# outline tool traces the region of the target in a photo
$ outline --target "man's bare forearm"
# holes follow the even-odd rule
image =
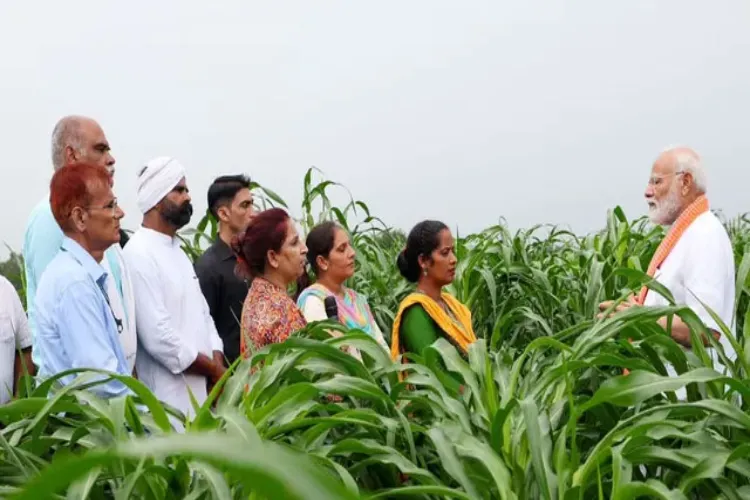
[[[186,373],[204,376],[213,381],[219,380],[223,374],[225,370],[221,363],[217,363],[216,359],[212,359],[200,352],[195,360],[185,371]]]
[[[222,351],[218,351],[214,350],[213,353],[213,358],[216,363],[220,365],[225,367],[226,365],[224,355]]]
[[[671,327],[668,331],[674,340],[686,348],[691,348],[692,346],[690,338],[690,329],[686,323],[678,316],[674,316],[671,321]],[[668,322],[668,317],[663,317],[658,320],[658,324],[667,330]],[[705,347],[710,345],[708,338],[705,334],[701,333],[701,338]],[[719,340],[720,334],[714,330],[710,330],[717,341]]]
[[[24,349],[20,352],[16,351],[14,366],[14,383],[13,390],[14,394],[17,394],[19,387],[19,382],[23,374],[26,373],[33,377],[36,373],[36,368],[32,361],[31,354],[31,347]]]

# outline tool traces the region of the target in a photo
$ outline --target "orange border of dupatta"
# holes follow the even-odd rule
[[[646,273],[649,277],[654,278],[656,272],[669,255],[689,226],[701,215],[709,210],[709,203],[705,195],[701,195],[686,208],[678,217],[658,247],[650,262]],[[636,304],[643,305],[649,290],[645,284],[641,289],[636,299]],[[627,375],[631,372],[627,369],[623,369],[623,375]]]
[[[684,210],[676,220],[660,244],[651,260],[647,270],[647,275],[652,278],[654,277],[656,272],[674,248],[677,243],[689,226],[701,215],[709,210],[709,204],[707,198],[702,194]],[[638,304],[643,305],[644,301],[649,290],[647,286],[643,285],[636,300]]]

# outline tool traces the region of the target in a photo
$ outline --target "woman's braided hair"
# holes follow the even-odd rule
[[[434,220],[426,220],[419,223],[413,227],[408,236],[406,246],[397,259],[397,265],[402,276],[410,282],[414,283],[418,281],[421,270],[419,263],[419,256],[429,257],[439,244],[439,233],[448,227],[444,223]]]

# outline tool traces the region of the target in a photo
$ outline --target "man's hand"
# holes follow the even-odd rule
[[[612,317],[613,315],[630,308],[638,305],[637,301],[634,295],[631,294],[626,300],[618,304],[615,308],[607,317]],[[597,319],[601,319],[605,317],[605,311],[612,307],[615,301],[609,300],[599,304],[599,308],[600,312],[597,316]]]
[[[223,363],[223,359],[217,360],[216,354],[214,354],[214,367],[212,375],[209,377],[212,385],[215,385],[224,374],[227,370]]]
[[[224,364],[224,359],[222,351],[214,351],[213,356],[213,365],[212,374],[208,377],[207,386],[207,391],[210,393],[221,378],[227,370]],[[217,397],[221,395],[222,390]]]
[[[227,370],[225,363],[225,359],[222,351],[213,351],[213,359],[216,366],[216,373],[212,381],[212,385],[215,385],[218,381],[224,374]]]
[[[21,377],[25,374],[27,374],[32,377],[36,374],[36,367],[33,363],[31,357],[31,347],[24,349],[20,352],[16,351],[14,362],[13,395],[19,395]]]
[[[217,362],[217,353],[215,350],[211,358],[201,353],[199,353],[194,362],[184,372],[204,376],[213,384],[223,375],[226,370],[223,363],[223,358],[221,362]]]
[[[222,351],[215,351],[217,350],[213,351],[213,361],[222,366],[226,366],[224,355]]]
[[[660,318],[657,322],[663,328],[668,331],[672,339],[686,348],[690,349],[692,346],[690,335],[690,328],[680,317],[675,315],[672,319],[671,325],[668,325],[669,322],[667,317]],[[703,343],[704,347],[712,347],[707,337],[704,333],[700,333],[700,337]],[[709,329],[709,330],[716,341],[719,341],[721,334],[713,329]]]

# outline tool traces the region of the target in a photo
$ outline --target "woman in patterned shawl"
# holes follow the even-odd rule
[[[310,286],[306,273],[298,280],[298,288],[301,292],[297,300],[297,304],[308,322],[327,319],[324,303],[325,297],[332,296],[337,300],[338,320],[349,329],[358,329],[371,336],[387,351],[388,346],[374,318],[366,298],[344,285],[345,281],[353,276],[355,269],[355,253],[347,233],[333,222],[325,222],[314,227],[307,236],[306,243],[308,250],[307,259],[316,278],[316,282]],[[356,349],[350,348],[351,354],[360,359],[361,357]]]
[[[238,261],[237,265],[239,273],[253,280],[242,309],[240,350],[243,358],[249,357],[253,351],[260,349],[269,344],[283,342],[290,334],[303,328],[306,322],[301,312],[287,293],[287,289],[304,271],[307,248],[300,238],[292,220],[283,209],[273,208],[262,212],[256,215],[246,230],[235,239],[232,246]]]

